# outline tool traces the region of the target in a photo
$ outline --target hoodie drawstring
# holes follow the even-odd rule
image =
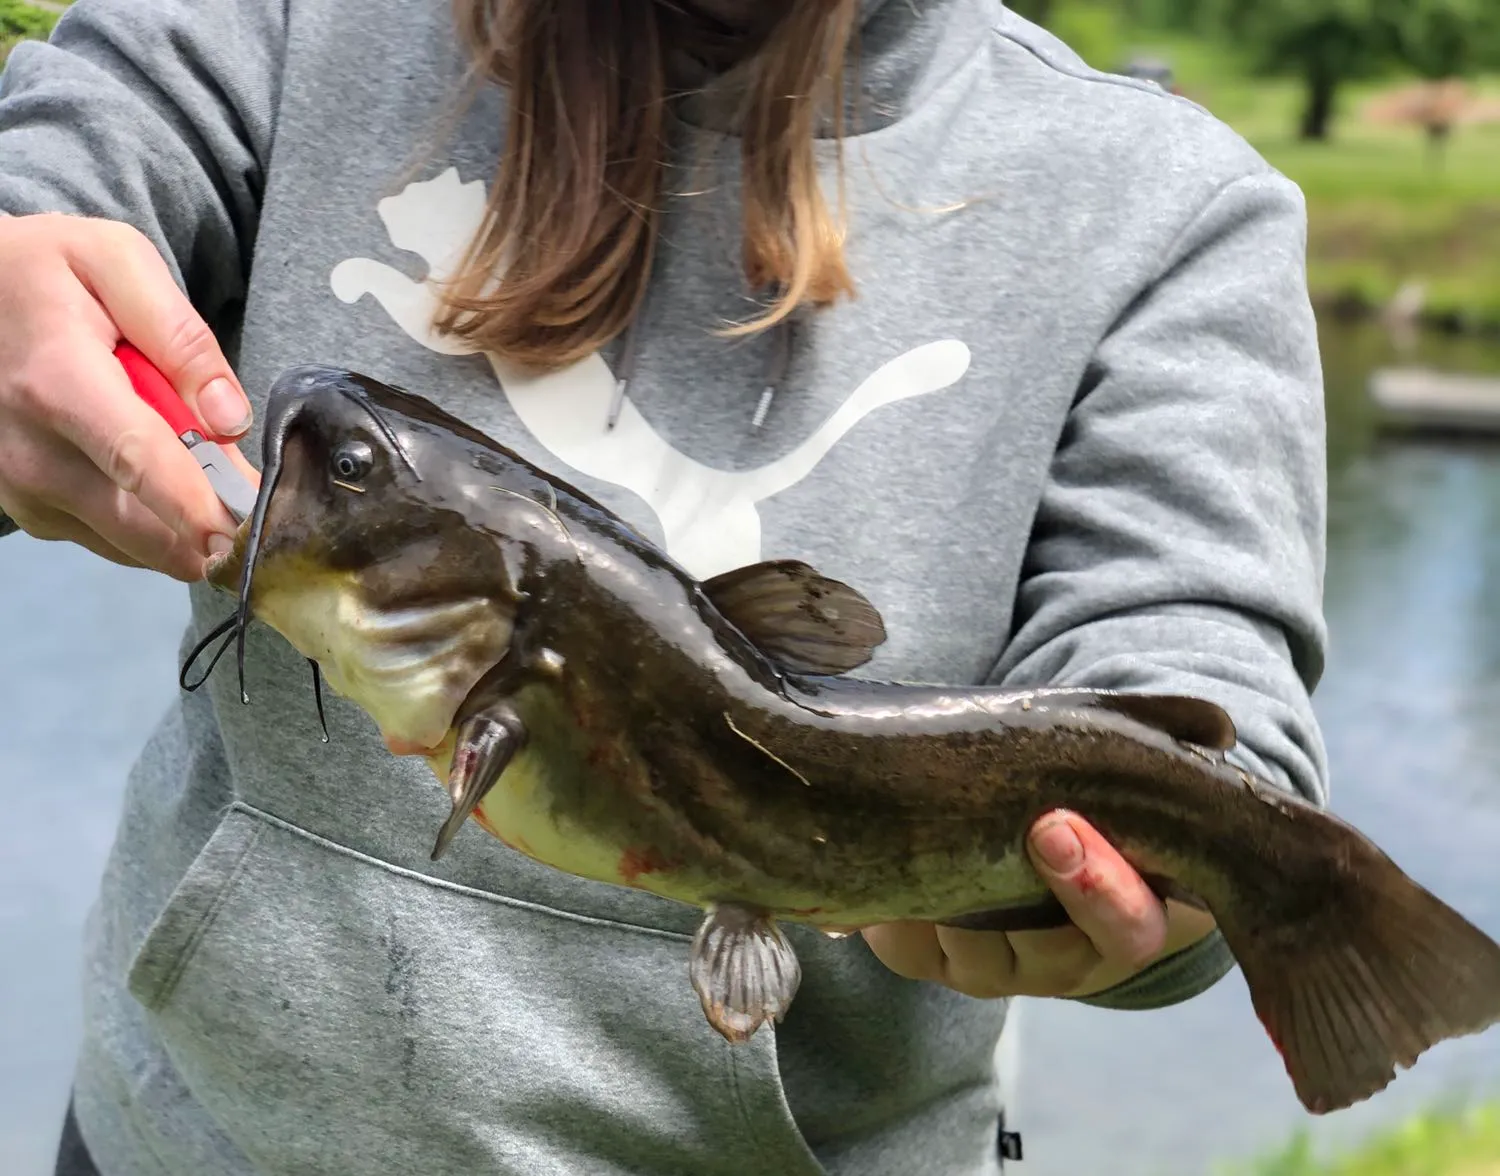
[[[753,413],[751,428],[759,431],[767,418],[774,398],[784,382],[791,365],[796,325],[795,316],[787,316],[768,330],[772,336],[765,383]],[[606,431],[613,430],[622,411],[626,395],[636,367],[639,324],[644,315],[644,302],[627,326],[618,363],[618,372],[606,421]]]

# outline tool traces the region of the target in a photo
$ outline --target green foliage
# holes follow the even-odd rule
[[[1483,68],[1500,66],[1500,5],[1494,0],[1385,0],[1385,17],[1391,28],[1392,41],[1401,60],[1423,76],[1436,79],[1467,75]]]
[[[1500,1171],[1500,1104],[1465,1112],[1441,1110],[1417,1116],[1392,1131],[1378,1135],[1356,1151],[1329,1161],[1317,1157],[1305,1133],[1299,1133],[1284,1150],[1240,1171],[1246,1176],[1491,1176]]]
[[[1340,88],[1350,80],[1378,72],[1394,61],[1396,45],[1385,11],[1386,5],[1406,0],[1207,0],[1215,27],[1251,51],[1254,65],[1265,74],[1294,74],[1302,79],[1306,94],[1301,120],[1301,137],[1320,140],[1328,137]]]
[[[1126,25],[1135,23],[1117,0],[1011,0],[1007,7],[1047,29],[1068,45],[1091,66],[1108,71],[1121,68]]]
[[[1342,80],[1376,72],[1391,60],[1395,45],[1383,11],[1389,0],[1204,0],[1210,23],[1252,50],[1259,66],[1265,73],[1300,73],[1310,70],[1326,71]]]
[[[37,8],[20,0],[0,0],[0,45],[24,38],[45,39],[50,33],[58,17],[52,13]]]
[[[1122,15],[1118,4],[1092,0],[1066,0],[1060,3],[1054,2],[1050,29],[1091,66],[1104,70],[1119,69],[1123,30]]]
[[[1196,31],[1227,40],[1248,53],[1251,66],[1264,75],[1298,77],[1304,90],[1300,132],[1305,139],[1326,139],[1337,112],[1339,94],[1349,82],[1406,68],[1429,78],[1463,76],[1484,68],[1500,67],[1500,4],[1495,0],[1132,0],[1133,5],[1158,28]]]

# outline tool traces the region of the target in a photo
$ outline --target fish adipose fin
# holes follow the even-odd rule
[[[1232,918],[1219,921],[1229,947],[1239,962],[1256,1011],[1282,1058],[1300,1101],[1315,1115],[1339,1110],[1376,1094],[1394,1079],[1397,1067],[1410,1068],[1424,1051],[1443,1040],[1478,1032],[1500,1021],[1500,945],[1408,877],[1372,845],[1347,830],[1356,864],[1346,875],[1347,899],[1319,902],[1312,917],[1284,928],[1247,931]]]
[[[1080,689],[1052,689],[1048,688],[1021,695],[1021,702],[1051,709],[1104,709],[1124,716],[1182,742],[1217,751],[1224,751],[1234,747],[1238,739],[1236,727],[1226,711],[1212,702],[1186,695],[1152,694]]]
[[[435,861],[442,857],[455,835],[498,780],[513,757],[526,742],[525,726],[508,703],[495,702],[464,719],[458,728],[448,785],[453,804],[452,812],[438,834],[430,859]]]
[[[761,909],[736,904],[720,904],[708,910],[694,938],[691,951],[690,978],[709,1023],[727,1040],[735,1044],[746,1042],[764,1022],[780,1020],[791,1004],[801,981],[800,961],[773,919]]]
[[[879,612],[861,593],[845,584],[825,577],[800,560],[766,561],[729,571],[702,583],[702,590],[718,611],[764,654],[789,672],[817,675],[844,673],[868,662],[887,635]]]

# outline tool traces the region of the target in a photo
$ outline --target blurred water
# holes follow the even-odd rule
[[[1314,697],[1329,749],[1335,809],[1369,835],[1413,876],[1500,939],[1500,447],[1377,439],[1364,385],[1371,366],[1395,361],[1500,373],[1500,348],[1426,339],[1418,356],[1397,357],[1379,331],[1325,328],[1323,341],[1330,425],[1329,569],[1325,600],[1331,635],[1330,665]],[[1216,1159],[1241,1159],[1278,1146],[1305,1123],[1323,1148],[1338,1146],[1439,1099],[1500,1095],[1500,1031],[1440,1045],[1375,1099],[1319,1121],[1304,1114],[1234,972],[1209,993],[1174,1009],[1128,1015],[1028,1001],[1021,1044],[1023,1084],[1017,1124],[1028,1146],[1023,1176],[1206,1176]]]
[[[1316,697],[1331,752],[1337,809],[1373,836],[1413,875],[1500,937],[1500,513],[1500,449],[1375,441],[1363,387],[1370,366],[1392,360],[1383,339],[1372,330],[1326,330],[1324,344],[1329,379],[1331,511],[1327,607],[1334,641],[1330,667]],[[158,578],[111,567],[81,551],[15,537],[0,543],[0,776],[9,818],[0,828],[0,1142],[0,1171],[7,1176],[47,1176],[77,1037],[78,938],[116,822],[121,783],[140,742],[174,691],[176,642],[187,609],[182,588]],[[1199,999],[1160,1013],[1123,1014],[1029,1001],[1022,1024],[1021,1093],[1012,1117],[1027,1146],[1019,1176],[1207,1176],[1213,1161],[1272,1147],[1307,1120],[1254,1016],[1237,972]],[[1437,1098],[1472,1092],[1500,1095],[1500,1032],[1439,1046],[1380,1097],[1315,1125],[1330,1140],[1349,1139]],[[1456,369],[1500,371],[1500,350],[1428,340],[1421,360]]]
[[[146,735],[176,690],[176,645],[187,616],[186,589],[160,576],[116,567],[72,545],[45,544],[17,535],[0,540],[0,781],[7,817],[0,825],[0,1173],[10,1176],[49,1176],[79,1031],[80,935],[115,830],[124,778]]]

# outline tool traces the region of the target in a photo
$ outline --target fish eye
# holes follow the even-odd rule
[[[351,483],[356,482],[366,475],[372,467],[374,458],[371,448],[366,442],[359,440],[351,440],[345,442],[335,449],[331,457],[330,466],[334,476],[338,481]]]

